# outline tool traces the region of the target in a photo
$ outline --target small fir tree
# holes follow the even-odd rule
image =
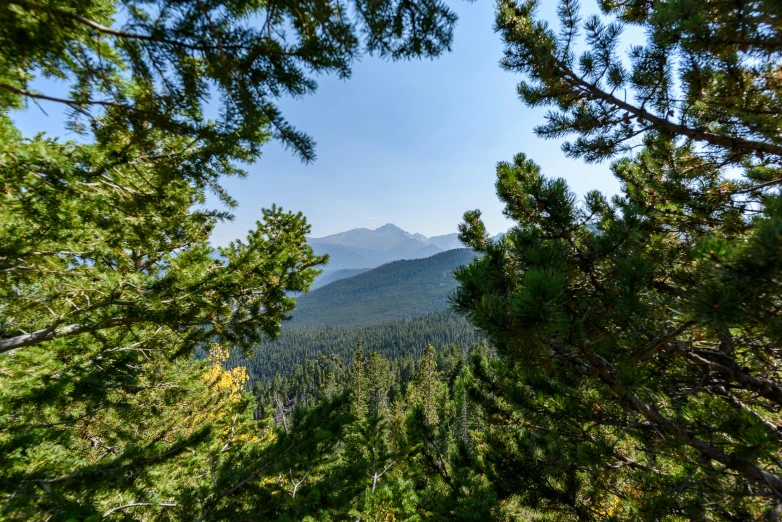
[[[366,403],[366,390],[365,367],[365,362],[363,356],[362,342],[359,339],[353,359],[351,374],[351,393],[352,411],[359,421],[365,417],[367,412]]]
[[[382,416],[386,416],[388,412],[388,394],[393,381],[390,369],[390,364],[388,360],[382,357],[376,352],[372,352],[369,359],[366,369],[366,387],[368,410],[370,413]]]

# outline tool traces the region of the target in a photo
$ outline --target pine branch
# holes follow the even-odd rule
[[[140,319],[130,318],[122,317],[124,318],[113,318],[103,322],[102,324],[94,325],[72,324],[61,327],[59,322],[48,327],[34,332],[4,339],[0,343],[0,354],[23,347],[35,346],[41,343],[63,337],[71,336],[101,330],[103,329],[131,325],[142,321]]]
[[[114,507],[106,511],[102,516],[104,518],[115,512],[126,509],[134,507],[150,506],[173,507],[179,506],[178,504],[171,502],[150,503],[138,502],[131,503]]]
[[[690,361],[700,366],[704,366],[725,376],[733,382],[739,384],[743,388],[759,395],[779,405],[782,405],[782,385],[770,379],[750,375],[744,372],[729,367],[709,359],[692,351],[688,351],[669,344],[665,347],[681,355]],[[704,351],[700,351],[701,354],[706,355]]]
[[[158,37],[147,34],[135,33],[115,29],[103,25],[99,23],[71,12],[49,6],[36,3],[24,0],[11,0],[11,3],[18,5],[28,10],[42,10],[77,22],[87,26],[101,33],[120,38],[146,41],[149,42],[170,45],[196,51],[212,51],[219,48],[217,46],[203,45],[197,45],[184,41]],[[228,46],[232,50],[247,49],[247,46],[239,45]]]
[[[567,83],[594,97],[598,98],[615,107],[631,114],[635,117],[649,122],[655,128],[663,130],[671,134],[684,136],[696,141],[704,142],[714,146],[722,147],[736,153],[745,154],[760,152],[782,157],[782,146],[773,144],[742,139],[742,138],[725,136],[701,129],[693,129],[682,124],[678,124],[656,115],[642,108],[637,107],[620,99],[613,95],[604,91],[596,85],[585,80],[576,75],[572,70],[560,63],[559,68],[561,74]]]
[[[87,105],[94,105],[110,107],[116,107],[129,109],[132,108],[130,105],[100,100],[75,100],[53,97],[18,88],[4,83],[0,83],[0,88],[7,90],[26,97],[61,103],[68,105],[75,108],[81,108]]]
[[[718,462],[727,467],[759,482],[767,484],[775,495],[782,498],[782,477],[763,470],[751,462],[735,455],[729,455],[716,447],[701,440],[694,435],[681,428],[666,418],[658,411],[641,400],[625,386],[619,383],[606,364],[588,350],[584,351],[589,363],[589,369],[595,371],[586,373],[595,374],[626,405],[643,416],[655,426],[701,453],[704,457]]]

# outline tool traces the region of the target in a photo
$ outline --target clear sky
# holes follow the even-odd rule
[[[321,236],[359,227],[375,228],[388,222],[428,236],[455,232],[465,210],[479,208],[492,235],[510,227],[494,191],[495,164],[523,151],[541,165],[546,175],[566,178],[577,195],[595,188],[611,194],[619,189],[606,164],[592,165],[565,158],[560,149],[561,142],[538,139],[532,128],[544,122],[545,109],[530,110],[519,101],[515,87],[520,78],[500,69],[498,63],[503,53],[500,38],[493,30],[494,2],[479,0],[473,3],[458,1],[452,3],[459,15],[452,52],[434,61],[392,62],[366,57],[354,65],[352,78],[344,82],[334,77],[320,77],[318,92],[305,98],[281,100],[281,109],[290,122],[316,139],[317,161],[306,165],[276,143],[268,144],[262,159],[249,167],[249,178],[225,180],[226,189],[239,202],[234,221],[218,225],[212,241],[220,246],[235,238],[243,237],[260,215],[260,209],[274,203],[305,214],[312,226],[312,235]],[[49,117],[33,106],[15,118],[23,131],[59,129],[59,111],[46,106]],[[555,23],[555,0],[542,1],[541,14]],[[593,2],[586,0],[583,7],[594,9]]]

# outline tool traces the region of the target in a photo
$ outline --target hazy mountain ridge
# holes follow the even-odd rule
[[[298,299],[290,327],[309,325],[330,325],[363,326],[407,318],[447,308],[449,295],[458,285],[453,277],[453,271],[456,267],[470,263],[476,253],[469,249],[457,249],[443,252],[424,259],[395,261],[353,276],[341,279],[316,289]]]
[[[445,251],[448,250],[455,249],[464,248],[464,246],[459,239],[459,233],[453,233],[451,234],[441,235],[437,236],[433,236],[429,238],[430,243]]]
[[[306,240],[317,255],[329,254],[330,259],[326,269],[332,271],[344,269],[373,268],[394,261],[404,259],[419,259],[431,256],[444,251],[463,248],[457,233],[428,237],[419,233],[410,233],[390,223],[376,229],[358,228],[318,238],[310,237]]]
[[[342,269],[325,271],[316,278],[310,289],[310,291],[320,288],[338,280],[350,277],[352,277],[370,270],[369,268],[358,268],[354,269]]]

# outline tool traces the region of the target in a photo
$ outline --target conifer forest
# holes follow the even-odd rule
[[[535,139],[473,175],[482,185],[494,186],[510,229],[493,236],[486,216],[465,194],[458,249],[377,266],[350,266],[342,276],[329,273],[329,255],[308,245],[315,224],[302,213],[270,203],[248,232],[220,247],[212,239],[215,229],[233,220],[240,195],[228,188],[232,178],[252,178],[272,146],[316,166],[316,134],[291,122],[285,99],[311,99],[326,76],[347,87],[362,59],[431,66],[459,48],[459,16],[486,0],[368,0],[3,0],[0,4],[0,521],[421,521],[425,520],[572,521],[782,521],[782,1],[766,0],[495,0],[493,38],[503,47],[499,67],[517,83],[517,104],[536,111],[518,126],[534,127]],[[580,173],[547,171],[536,151],[547,140],[561,140],[560,155],[572,165],[601,165],[618,190],[577,192],[570,182]],[[30,114],[54,107],[63,130],[30,133],[23,123]],[[431,239],[386,225],[370,233],[401,234],[399,243],[439,251]],[[329,240],[347,257],[352,235]],[[540,13],[556,3],[554,21]],[[309,290],[322,275],[329,283]]]

